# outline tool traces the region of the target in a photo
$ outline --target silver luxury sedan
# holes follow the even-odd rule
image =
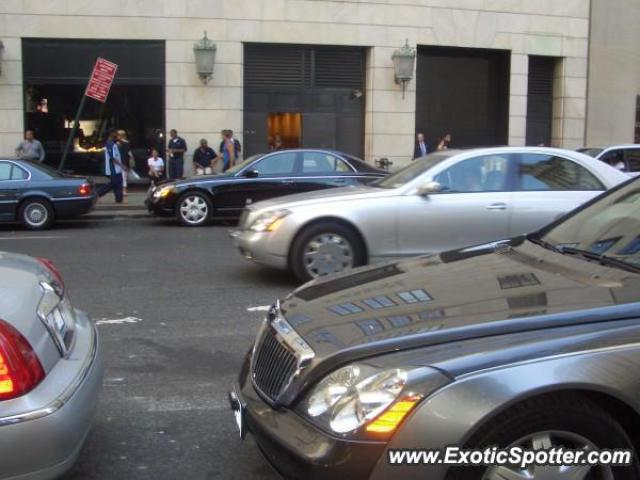
[[[432,253],[508,238],[535,230],[606,190],[628,179],[626,175],[604,163],[581,153],[544,147],[499,147],[461,151],[448,150],[429,155],[412,163],[398,172],[370,185],[294,195],[254,204],[243,213],[238,229],[230,233],[242,256],[258,263],[282,269],[289,269],[302,281],[367,263],[379,258]]]
[[[102,382],[103,370],[97,334],[94,325],[86,315],[71,306],[60,274],[50,261],[21,255],[0,252],[0,480],[40,480],[56,478],[72,466],[83,444],[90,427]]]

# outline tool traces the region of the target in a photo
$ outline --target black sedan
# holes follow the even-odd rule
[[[370,182],[385,176],[388,172],[376,168],[355,157],[335,151],[308,149],[294,149],[252,156],[221,175],[195,177],[178,181],[165,183],[151,189],[145,203],[150,212],[160,215],[175,215],[180,224],[188,226],[200,226],[212,219],[238,219],[246,206],[259,201],[279,196],[328,188],[361,184]]]
[[[346,272],[308,282],[272,307],[244,361],[238,381],[228,397],[242,438],[250,432],[262,453],[285,478],[403,480],[639,479],[640,373],[640,179],[617,187],[535,234]],[[564,457],[549,460],[548,452],[559,449],[590,457]],[[606,451],[625,453],[614,460]],[[517,460],[524,451],[530,460]]]
[[[48,228],[58,219],[67,219],[83,214],[91,210],[97,200],[97,196],[91,179],[66,175],[42,164],[23,160],[0,159],[0,221],[9,222],[20,221],[25,228],[32,230],[40,230]]]

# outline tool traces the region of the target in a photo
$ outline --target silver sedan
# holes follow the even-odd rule
[[[245,211],[238,229],[230,233],[242,255],[258,263],[282,269],[288,268],[302,281],[361,265],[381,258],[432,253],[508,238],[535,230],[606,190],[628,179],[625,174],[587,155],[562,149],[519,147],[500,147],[462,151],[445,151],[432,154],[416,161],[396,173],[370,185],[294,195],[254,204]]]
[[[72,466],[83,444],[90,426],[102,383],[103,369],[97,335],[94,325],[85,314],[73,308],[65,292],[63,280],[54,266],[47,260],[0,252],[0,479],[40,480],[56,478]]]

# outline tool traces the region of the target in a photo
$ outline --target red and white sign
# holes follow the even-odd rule
[[[118,65],[102,58],[98,57],[86,90],[85,95],[89,97],[104,103],[106,100],[116,73]]]

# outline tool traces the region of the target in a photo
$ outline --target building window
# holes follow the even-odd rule
[[[432,302],[433,298],[429,296],[425,290],[421,289],[411,290],[413,291],[401,292],[397,295],[407,304]]]

